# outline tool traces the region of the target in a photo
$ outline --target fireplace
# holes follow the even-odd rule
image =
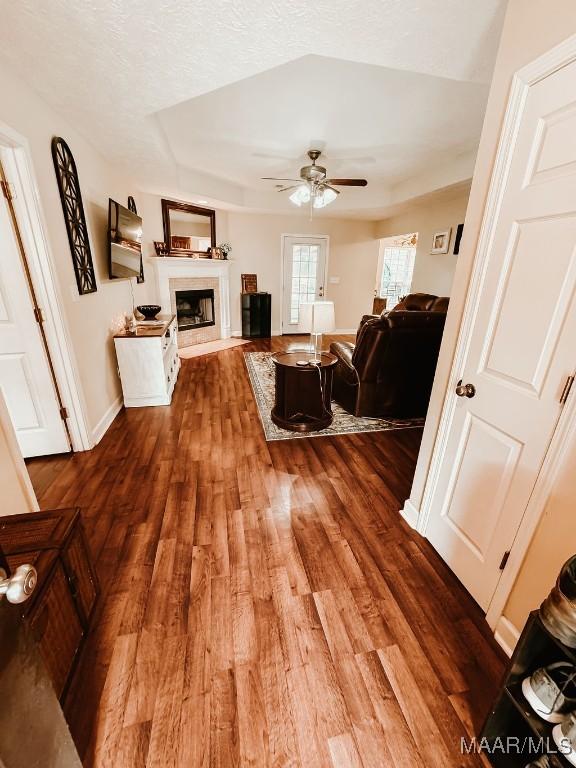
[[[177,321],[179,331],[187,331],[215,325],[214,290],[207,288],[208,289],[184,290],[175,290],[175,297]]]
[[[200,325],[195,324],[187,330],[178,329],[178,348],[184,348],[193,345],[231,337],[230,318],[229,277],[230,262],[225,260],[197,259],[182,257],[151,258],[156,272],[158,291],[158,302],[162,307],[164,312],[178,316],[179,322],[189,313],[179,311],[176,294],[199,291],[203,294],[201,298],[208,298],[205,293],[209,290],[213,298],[213,306],[210,300],[208,309],[203,312],[205,319]],[[207,314],[212,310],[212,316]]]

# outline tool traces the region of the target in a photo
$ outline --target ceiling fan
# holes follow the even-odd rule
[[[312,149],[306,152],[311,161],[310,165],[303,166],[300,170],[300,179],[269,177],[262,177],[262,179],[294,183],[288,186],[280,186],[277,191],[284,192],[293,190],[289,198],[291,202],[298,206],[309,203],[315,208],[322,208],[335,200],[340,192],[335,186],[365,187],[368,181],[364,179],[328,178],[326,168],[316,163],[321,154],[320,150]]]

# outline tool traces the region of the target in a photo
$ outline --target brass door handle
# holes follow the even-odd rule
[[[459,380],[457,385],[455,389],[456,394],[460,397],[464,397],[473,398],[476,393],[476,389],[473,384],[469,383],[465,384],[462,383],[462,380]]]

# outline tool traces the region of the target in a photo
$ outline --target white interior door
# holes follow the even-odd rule
[[[528,87],[499,211],[487,249],[486,266],[472,316],[472,330],[461,376],[477,390],[473,399],[448,393],[447,407],[454,406],[442,465],[432,497],[426,535],[483,609],[487,608],[500,578],[502,558],[515,538],[561,411],[560,398],[576,362],[576,65],[572,63]]]
[[[64,424],[61,418],[57,399],[39,329],[34,317],[33,306],[5,199],[0,196],[0,384],[23,456],[27,457],[67,452],[70,448]]]
[[[301,325],[299,308],[301,303],[320,300],[324,297],[325,289],[327,242],[327,237],[306,237],[284,236],[283,241],[283,262],[284,266],[283,281],[283,305],[282,334],[305,333],[310,331]]]

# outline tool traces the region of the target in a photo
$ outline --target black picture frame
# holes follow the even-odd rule
[[[97,291],[97,286],[81,193],[77,170],[74,158],[66,141],[60,137],[53,137],[51,144],[51,148],[59,192],[74,269],[78,291],[80,295],[92,293]]]
[[[216,235],[215,210],[201,207],[191,204],[185,202],[161,199],[164,236],[164,241],[170,253],[186,255],[199,252],[189,252],[184,249],[172,249],[171,244],[170,219],[170,210],[182,211],[203,216],[209,219],[210,229],[211,248],[216,248]]]
[[[459,254],[461,238],[462,238],[464,224],[457,224],[457,229],[454,244],[454,248],[453,253],[455,256]]]

